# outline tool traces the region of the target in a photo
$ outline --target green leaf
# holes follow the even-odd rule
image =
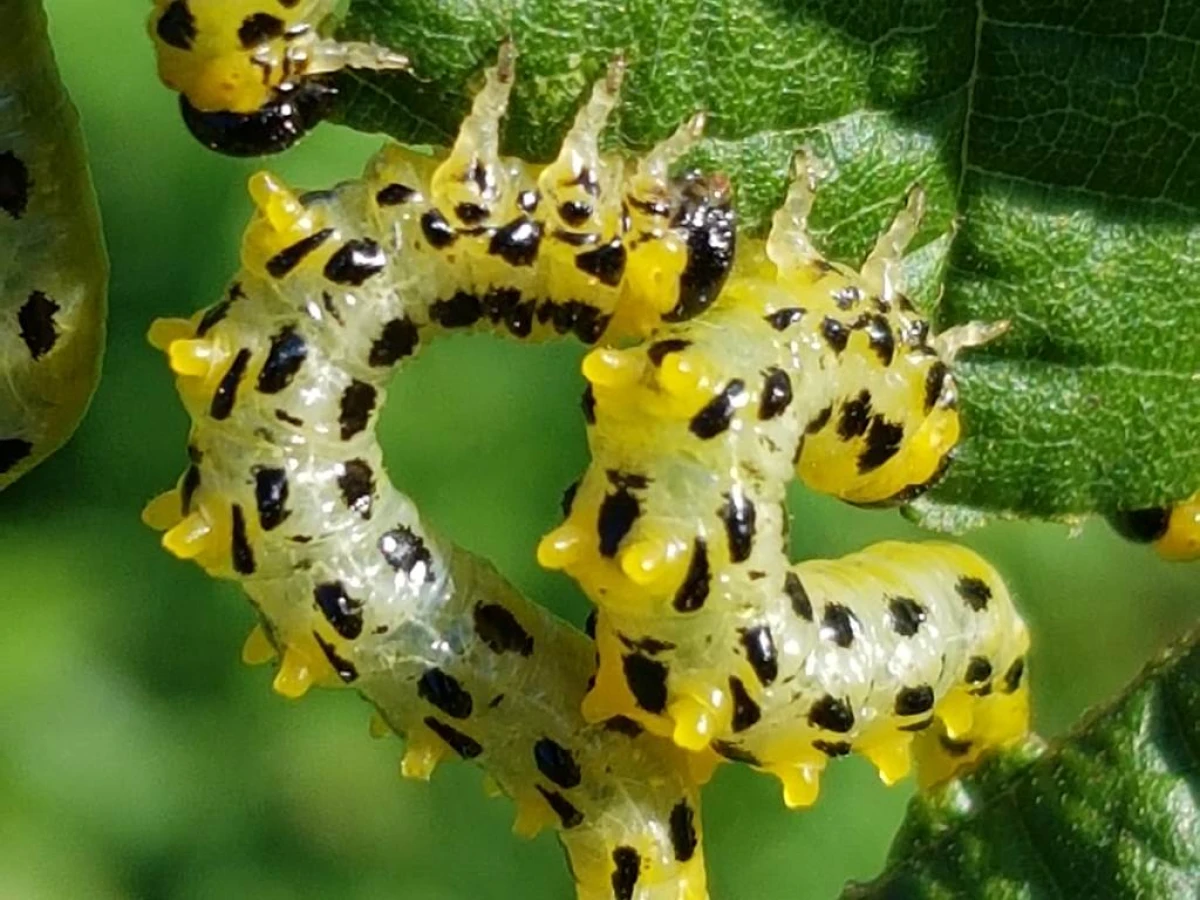
[[[506,140],[508,149],[532,159],[549,159],[584,93],[619,49],[631,67],[613,138],[622,146],[644,149],[700,107],[710,112],[709,138],[693,160],[733,175],[744,225],[759,234],[782,196],[790,157],[806,141],[833,167],[813,215],[820,245],[836,259],[860,260],[915,180],[925,185],[930,201],[915,295],[929,307],[940,296],[938,327],[970,320],[1012,320],[1011,334],[965,359],[959,368],[968,438],[932,502],[993,513],[1059,516],[1144,507],[1187,496],[1200,485],[1200,147],[1200,79],[1193,77],[1200,27],[1193,4],[1129,0],[904,0],[353,0],[343,31],[410,52],[417,76],[347,74],[338,116],[355,129],[386,131],[405,141],[444,143],[452,138],[483,66],[492,62],[500,38],[512,35],[523,55]]]
[[[1086,898],[1156,900],[1195,898],[1200,880],[1200,634],[1199,630],[1148,667],[1117,701],[1090,715],[1069,734],[1044,751],[1036,742],[987,760],[972,774],[912,801],[905,822],[893,844],[885,873],[872,883],[848,887],[842,900],[981,897],[991,900]]]

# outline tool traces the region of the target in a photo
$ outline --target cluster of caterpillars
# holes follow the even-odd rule
[[[915,764],[926,784],[945,779],[986,749],[1018,739],[1027,729],[1026,632],[997,573],[971,551],[945,544],[882,544],[839,560],[788,564],[784,486],[794,472],[812,487],[862,505],[901,502],[924,490],[944,470],[960,432],[952,365],[958,351],[993,338],[1001,329],[972,323],[936,336],[902,294],[899,258],[919,227],[922,199],[918,189],[859,270],[822,259],[806,231],[816,174],[805,155],[767,241],[736,244],[729,186],[722,178],[673,177],[669,168],[700,135],[698,117],[635,163],[599,153],[599,134],[616,102],[623,64],[616,61],[579,114],[556,160],[543,168],[500,156],[498,132],[514,76],[514,50],[505,44],[452,148],[433,159],[390,144],[371,161],[362,180],[300,195],[264,174],[250,183],[258,211],[243,240],[243,268],[223,302],[190,318],[157,321],[150,339],[167,353],[192,420],[191,463],[179,485],[146,509],[169,551],[243,583],[261,619],[244,652],[250,662],[279,658],[276,690],[297,697],[314,684],[352,684],[379,709],[381,723],[406,735],[405,773],[424,778],[446,753],[478,761],[518,806],[518,830],[557,826],[582,898],[704,898],[697,789],[721,756],[779,776],[789,806],[813,803],[826,760],[861,751],[890,784]],[[567,521],[539,545],[541,563],[569,571],[598,606],[586,639],[517,595],[485,564],[429,534],[411,503],[388,482],[373,427],[391,372],[437,331],[473,328],[531,339],[571,333],[598,346],[583,363],[592,467],[563,500]],[[202,0],[176,0],[165,9],[193,13]]]

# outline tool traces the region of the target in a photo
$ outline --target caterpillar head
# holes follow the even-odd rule
[[[147,25],[156,49],[159,76],[165,85],[179,93],[183,119],[193,135],[210,148],[234,156],[262,155],[286,150],[326,115],[335,90],[323,76],[351,65],[369,68],[405,68],[408,59],[371,45],[342,43],[320,37],[318,31],[332,4],[278,0],[156,0]]]

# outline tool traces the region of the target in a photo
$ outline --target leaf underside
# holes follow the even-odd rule
[[[343,76],[337,118],[358,130],[386,132],[406,142],[443,144],[450,141],[501,38],[512,35],[521,53],[505,148],[528,159],[551,159],[581,99],[619,49],[631,67],[610,135],[618,146],[643,150],[699,108],[709,111],[708,139],[689,162],[733,176],[744,228],[760,234],[783,194],[790,158],[806,142],[831,168],[813,214],[818,243],[832,258],[860,261],[915,181],[930,195],[912,293],[934,313],[938,328],[970,320],[1011,320],[1010,334],[959,363],[966,437],[945,481],[930,495],[934,507],[1050,517],[1140,508],[1186,497],[1200,486],[1200,77],[1200,13],[1193,4],[1158,0],[904,0],[386,0],[354,0],[342,28],[347,37],[370,38],[410,54],[419,78],[404,74]]]
[[[885,874],[871,883],[848,887],[842,900],[875,900],[979,897],[994,900],[1064,900],[1068,898],[1104,898],[1108,900],[1194,900],[1200,887],[1200,631],[1152,664],[1116,702],[1096,712],[1042,754],[1035,744],[986,760],[975,773],[912,801],[905,821],[892,846]]]

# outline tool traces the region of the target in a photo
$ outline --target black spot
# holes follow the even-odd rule
[[[1167,532],[1171,515],[1171,509],[1160,507],[1152,507],[1136,510],[1119,512],[1108,517],[1112,527],[1122,536],[1129,540],[1139,543],[1150,543],[1159,539]]]
[[[359,674],[355,666],[349,661],[341,657],[336,651],[333,645],[323,639],[320,634],[314,631],[313,636],[330,665],[344,683],[351,683],[357,679]]]
[[[234,570],[243,575],[253,574],[256,568],[255,558],[247,537],[244,513],[242,507],[237,504],[232,504],[231,551],[232,562]]]
[[[488,250],[489,254],[498,256],[510,265],[516,267],[532,265],[537,260],[542,234],[542,227],[540,223],[522,216],[498,229],[491,238]]]
[[[647,351],[647,356],[650,362],[656,367],[660,367],[666,355],[683,351],[692,344],[690,340],[674,338],[657,341],[651,344]]]
[[[543,775],[560,787],[570,789],[579,785],[582,780],[582,774],[579,766],[570,750],[548,737],[542,737],[534,744],[533,753],[536,766]]]
[[[18,219],[23,215],[28,205],[29,193],[32,184],[26,164],[11,151],[0,152],[0,208],[13,218]]]
[[[894,706],[895,713],[899,716],[910,716],[928,712],[934,706],[934,695],[932,687],[928,685],[921,685],[914,687],[904,687],[896,695]]]
[[[568,800],[556,791],[549,790],[540,785],[535,786],[559,818],[563,828],[568,830],[581,824],[584,819],[583,814]]]
[[[340,636],[348,640],[353,640],[359,637],[363,628],[362,603],[347,594],[344,584],[340,581],[319,583],[314,590],[314,601],[326,620]]]
[[[493,323],[498,323],[509,318],[520,302],[522,294],[515,288],[496,287],[488,289],[481,299],[481,308],[484,315]]]
[[[283,468],[260,467],[255,469],[255,497],[260,527],[265,531],[270,531],[279,526],[290,514],[286,507],[289,490],[287,475]]]
[[[985,581],[976,577],[962,576],[957,581],[955,587],[956,591],[972,610],[978,612],[985,611],[992,596],[992,591]]]
[[[894,358],[895,338],[887,320],[883,315],[876,314],[862,317],[858,323],[865,331],[868,336],[869,345],[880,361],[883,366],[890,366]]]
[[[667,681],[668,669],[665,664],[651,659],[639,653],[633,653],[623,657],[623,670],[625,679],[639,707],[651,713],[660,714],[665,709],[667,697]]]
[[[765,687],[773,683],[778,673],[778,664],[775,645],[770,628],[764,625],[742,630],[742,643],[748,659],[760,683]]]
[[[730,562],[737,563],[745,561],[752,552],[756,521],[756,510],[752,501],[743,494],[740,488],[736,488],[724,495],[726,503],[717,511],[723,523],[726,532]]]
[[[286,413],[286,410],[277,408],[274,412],[274,416],[278,420],[299,428],[304,427],[304,420]]]
[[[434,667],[426,670],[418,681],[417,692],[421,698],[454,719],[468,719],[473,710],[473,698],[462,686],[458,680],[441,669]]]
[[[515,306],[505,317],[505,325],[513,336],[520,338],[528,337],[532,333],[533,315],[536,301],[530,299]]]
[[[226,317],[232,304],[232,299],[225,299],[215,304],[206,310],[195,331],[197,337],[204,337],[214,327]]]
[[[776,417],[785,411],[791,403],[793,399],[791,380],[785,371],[777,367],[770,367],[765,374],[761,395],[758,416],[760,420],[768,420]]]
[[[437,209],[431,209],[422,215],[421,220],[422,231],[428,243],[435,249],[443,249],[454,243],[457,238],[457,234],[444,217]]]
[[[854,613],[846,606],[835,603],[825,605],[820,634],[822,638],[833,642],[843,648],[849,648],[854,642],[858,620]]]
[[[596,404],[593,386],[589,383],[585,388],[581,397],[581,407],[585,420],[588,425],[594,425],[596,422]]]
[[[265,394],[275,394],[285,389],[292,381],[307,357],[308,349],[304,338],[298,334],[294,325],[286,325],[271,340],[271,344],[266,361],[259,373],[257,384],[258,391]]]
[[[888,601],[888,610],[892,629],[898,634],[904,637],[911,637],[916,634],[927,615],[926,609],[914,599],[906,597],[891,597]]]
[[[828,345],[838,354],[844,351],[849,339],[850,332],[843,323],[830,317],[825,317],[822,323],[821,332]]]
[[[338,285],[360,286],[367,280],[382,271],[386,266],[387,260],[384,251],[374,240],[367,238],[347,240],[329,259],[324,268],[324,276],[330,281]]]
[[[340,436],[343,441],[348,440],[365,429],[375,408],[377,392],[373,385],[354,379],[341,395],[339,420],[340,428]]]
[[[839,741],[832,742],[821,740],[814,740],[811,745],[819,751],[831,758],[843,757],[849,755],[852,750],[851,742]]]
[[[736,677],[730,677],[729,684],[733,705],[731,726],[734,733],[738,733],[749,728],[758,722],[761,717],[761,709],[750,697],[742,681]]]
[[[530,656],[534,648],[534,639],[525,629],[510,610],[499,604],[493,603],[489,604],[477,603],[473,611],[474,628],[480,639],[495,653],[515,652],[524,657]]]
[[[33,291],[19,310],[17,316],[20,327],[20,335],[32,357],[35,361],[52,350],[59,336],[54,316],[60,309],[60,305],[40,291]]]
[[[630,738],[635,738],[641,735],[644,729],[639,723],[634,720],[623,715],[617,715],[604,721],[603,726],[605,730],[618,733]]]
[[[293,270],[310,254],[322,245],[333,233],[333,228],[325,228],[310,235],[285,248],[269,259],[266,264],[266,270],[274,279],[282,279]]]
[[[712,750],[725,759],[753,766],[758,766],[762,763],[754,754],[731,742],[718,740],[711,743]]]
[[[613,239],[609,243],[575,256],[575,265],[581,271],[595,277],[603,284],[614,287],[620,284],[626,264],[626,250],[620,239]]]
[[[471,226],[483,221],[489,217],[490,213],[486,207],[476,203],[470,202],[464,202],[456,205],[454,211],[457,218],[465,225]]]
[[[378,191],[376,195],[376,203],[382,207],[401,205],[409,202],[419,193],[414,189],[400,183],[391,183]]]
[[[993,668],[990,662],[987,658],[979,656],[972,656],[969,661],[965,672],[964,679],[967,683],[976,684],[987,682],[991,677],[993,672]]]
[[[182,50],[190,50],[197,35],[195,20],[185,0],[174,0],[163,12],[156,24],[156,34],[165,43]]]
[[[790,600],[794,613],[808,622],[813,622],[813,608],[809,597],[798,575],[793,571],[789,571],[785,574],[784,589]]]
[[[432,716],[427,716],[423,721],[426,726],[457,753],[462,759],[472,759],[482,755],[483,747],[474,739]]]
[[[405,525],[399,525],[383,534],[378,541],[378,548],[386,561],[395,571],[402,571],[424,582],[433,581],[432,555],[421,537]]]
[[[680,612],[693,612],[703,607],[709,593],[711,576],[706,540],[697,537],[693,544],[693,550],[687,573],[674,598],[674,608]]]
[[[338,477],[338,483],[345,506],[359,513],[364,519],[369,519],[372,511],[374,486],[373,472],[368,464],[362,459],[353,459],[342,464],[343,473]]]
[[[391,366],[401,359],[413,354],[419,342],[418,328],[409,317],[405,316],[389,320],[384,326],[380,335],[373,343],[368,355],[368,363],[373,367],[382,367]]]
[[[687,261],[679,279],[677,305],[663,317],[664,321],[675,322],[692,318],[705,310],[713,303],[725,281],[733,261],[736,243],[735,215],[730,207],[727,193],[718,193],[708,190],[705,182],[697,180],[682,193],[682,202],[674,221],[675,227],[682,227],[687,232]]]
[[[952,757],[961,757],[967,755],[970,751],[972,747],[972,741],[961,741],[955,740],[944,734],[938,734],[938,740],[940,745],[947,754]]]
[[[698,839],[695,826],[695,812],[685,798],[679,801],[672,809],[669,820],[671,838],[675,859],[680,862],[686,862],[692,858],[698,845]]]
[[[551,323],[557,334],[565,334],[572,331],[586,344],[591,344],[598,340],[612,317],[602,314],[598,308],[576,300],[571,300],[564,303],[545,302],[537,311],[538,322]]]
[[[872,400],[870,392],[864,389],[854,398],[843,403],[837,428],[839,436],[846,441],[865,434],[870,423],[872,407]]]
[[[815,434],[821,431],[830,420],[832,416],[832,406],[828,405],[821,410],[806,424],[805,431],[806,434]]]
[[[858,456],[857,467],[860,474],[871,472],[883,465],[898,453],[904,433],[904,428],[902,424],[887,421],[882,415],[874,415],[867,434],[866,446]]]
[[[924,401],[924,411],[928,413],[934,408],[942,394],[945,381],[949,373],[948,367],[939,360],[932,364],[926,375]]]
[[[852,730],[855,720],[854,714],[849,705],[844,699],[836,698],[830,695],[825,695],[810,707],[807,717],[808,722],[812,725],[827,731],[838,733],[846,733]]]
[[[217,420],[227,419],[233,410],[239,385],[248,365],[251,355],[250,349],[242,349],[238,353],[230,367],[222,378],[215,392],[210,405],[210,415]]]
[[[621,846],[615,849],[612,854],[614,869],[611,880],[615,900],[633,900],[636,885],[640,875],[641,860],[639,854],[633,847]]]
[[[451,298],[438,300],[431,304],[429,310],[430,317],[448,328],[472,326],[478,322],[483,315],[481,302],[478,296],[461,291],[457,291]]]
[[[284,32],[285,24],[281,19],[266,13],[258,12],[246,17],[238,29],[238,37],[243,48],[249,50],[264,42],[281,36]]]
[[[180,488],[181,508],[181,514],[185,516],[190,513],[193,498],[201,483],[201,472],[197,465],[193,464],[189,466],[185,474]]]
[[[565,519],[570,516],[578,490],[580,483],[578,479],[565,489],[560,500],[560,508]]]
[[[689,426],[692,433],[705,440],[715,437],[729,428],[735,413],[734,400],[742,395],[746,386],[741,379],[731,379],[722,391],[700,410],[692,419]]]
[[[276,88],[266,103],[250,113],[237,113],[226,110],[208,111],[197,109],[183,93],[178,98],[185,125],[194,137],[209,148],[230,156],[258,156],[282,151],[293,145],[328,114],[337,91],[329,77],[309,76],[294,83],[285,83]]]
[[[623,633],[618,633],[618,637],[627,648],[641,650],[653,656],[668,650],[676,649],[676,644],[649,636],[645,636],[635,639]]]
[[[585,620],[584,627],[584,632],[590,639],[594,641],[596,637],[596,630],[598,618],[598,611],[594,608],[589,611]]]
[[[31,454],[33,447],[32,443],[26,440],[18,438],[2,438],[0,442],[0,476],[11,471]]]
[[[1003,688],[1006,693],[1013,693],[1019,688],[1023,677],[1025,666],[1025,662],[1024,657],[1018,657],[1012,664],[1006,672],[1003,678]]]
[[[764,317],[767,322],[776,330],[781,332],[785,330],[802,319],[806,312],[803,308],[794,307],[780,309]]]
[[[615,556],[621,542],[631,529],[640,512],[640,505],[638,500],[623,483],[615,493],[606,495],[600,506],[597,525],[599,540],[599,553],[609,559]]]
[[[855,285],[845,285],[835,290],[831,291],[832,298],[839,309],[848,310],[862,300],[862,291]]]
[[[586,223],[593,213],[593,208],[589,203],[578,201],[567,201],[559,205],[557,212],[561,219],[568,225],[576,228]]]

